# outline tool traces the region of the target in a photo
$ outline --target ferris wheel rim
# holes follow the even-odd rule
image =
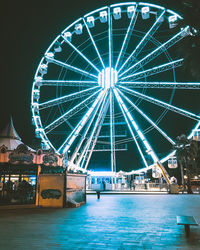
[[[126,2],[128,3],[124,3],[112,4],[113,5],[103,7],[88,13],[81,18],[80,18],[75,21],[62,31],[60,35],[58,35],[50,45],[44,54],[45,55],[50,51],[55,44],[63,35],[63,34],[76,24],[82,20],[84,18],[88,17],[93,14],[98,13],[99,11],[114,7],[127,5],[127,6],[132,4],[135,5],[137,4],[143,6],[147,6],[157,8],[164,10],[169,13],[175,15],[180,19],[182,19],[182,17],[178,14],[175,12],[165,8],[158,5],[151,4],[147,3],[141,3],[143,2],[138,3],[134,2]],[[41,137],[44,137],[41,139],[48,141],[48,143],[53,149],[59,153],[52,144],[51,142],[46,135],[45,131],[44,133]],[[39,64],[35,74],[34,79],[36,79],[38,75],[39,69],[45,59],[45,56],[43,56]],[[33,91],[35,90],[35,86],[33,82],[32,91],[31,102],[33,107],[34,100],[33,102]],[[166,161],[171,155],[171,152],[170,154],[160,160],[162,162]],[[37,121],[35,120],[36,129],[40,129],[40,128]],[[198,128],[200,124],[199,125],[199,121],[195,127],[196,128]],[[191,137],[192,135],[192,131],[189,136],[187,137]],[[32,111],[34,114],[33,110]]]

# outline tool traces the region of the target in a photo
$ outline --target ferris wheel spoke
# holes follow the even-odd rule
[[[86,154],[85,154],[83,159],[81,163],[82,168],[84,167],[86,170],[88,166],[93,152],[94,148],[96,145],[97,139],[98,137],[102,126],[100,125],[98,128],[96,135],[93,139],[91,145],[91,147],[87,149],[87,150]]]
[[[59,126],[60,125],[64,122],[65,122],[66,119],[68,119],[76,113],[83,109],[87,103],[88,104],[91,103],[95,97],[95,95],[101,90],[98,90],[98,91],[94,93],[90,96],[81,102],[58,118],[52,122],[52,123],[45,127],[45,129],[44,129],[46,133],[48,133],[52,130]]]
[[[126,114],[135,130],[136,130],[138,136],[141,140],[144,145],[145,149],[146,147],[146,151],[152,158],[153,162],[158,162],[159,160],[157,156],[153,150],[151,146],[145,137],[145,136],[140,129],[135,120],[127,108],[122,99],[119,95],[118,91],[116,89],[116,96],[118,100],[119,104],[120,103],[123,110]]]
[[[126,92],[135,96],[138,97],[142,98],[142,99],[157,105],[170,110],[174,112],[178,113],[187,117],[191,118],[191,119],[199,121],[200,120],[200,116],[197,115],[185,110],[172,105],[157,99],[143,94],[131,89],[124,87],[121,85],[119,85],[119,88]]]
[[[93,135],[93,137],[90,144],[88,146],[86,150],[86,152],[83,158],[81,163],[81,167],[84,167],[86,170],[88,166],[90,160],[95,146],[99,135],[107,112],[109,105],[109,100],[107,97],[107,101],[106,101],[104,106],[102,106],[103,108],[99,115],[99,123]],[[85,163],[85,167],[84,165]]]
[[[112,41],[112,18],[110,8],[108,8],[108,35],[109,51],[109,66],[111,69],[112,65],[112,58],[113,54]]]
[[[43,109],[49,108],[53,106],[67,102],[75,99],[80,98],[84,96],[88,95],[94,92],[94,90],[98,89],[100,87],[96,86],[98,87],[95,87],[88,89],[77,92],[72,94],[66,95],[62,97],[56,98],[52,100],[45,102],[39,104],[39,108],[40,110]]]
[[[62,35],[62,37],[66,43],[72,47],[86,62],[87,60],[87,64],[88,63],[99,73],[101,72],[99,70],[86,56],[78,49],[69,41]]]
[[[84,132],[80,140],[78,145],[75,150],[71,158],[70,157],[70,162],[72,162],[73,163],[83,143],[86,140],[88,132],[93,122],[95,117],[96,117],[98,111],[103,101],[106,97],[104,98],[102,98],[99,102],[97,106],[93,111],[92,116],[90,119],[89,124],[88,123],[87,127]]]
[[[130,23],[126,32],[126,34],[121,47],[120,53],[119,53],[115,67],[115,69],[116,71],[119,63],[120,66],[120,61],[122,61],[124,56],[124,52],[125,53],[128,46],[128,44],[130,40],[130,38],[132,34],[133,29],[134,29],[137,18],[139,12],[137,12],[137,6],[136,4],[134,11],[133,15],[132,15]]]
[[[190,139],[194,136],[194,131],[198,130],[200,127],[200,119],[199,121],[191,132],[187,138]]]
[[[134,88],[150,88],[171,89],[175,89],[173,88],[180,89],[200,89],[200,83],[194,82],[195,83],[181,82],[182,83],[178,82],[138,82],[126,81],[122,81],[118,83],[123,87]]]
[[[66,86],[66,87],[70,86],[75,87],[91,87],[99,84],[98,83],[97,81],[89,81],[73,80],[40,80],[35,82],[38,83],[39,86],[49,86],[56,87],[54,86],[62,87]]]
[[[187,36],[189,32],[188,33],[189,26],[186,27],[170,39],[157,48],[142,59],[136,63],[126,70],[122,72],[119,76],[120,77],[125,74],[131,70],[134,72],[146,64],[154,59],[162,53],[167,49],[169,48],[182,39],[186,36]]]
[[[109,96],[110,102],[110,136],[111,152],[111,171],[113,172],[115,168],[115,139],[114,137],[115,133],[114,116],[114,111],[113,94],[112,89],[110,89],[110,98]]]
[[[105,98],[102,99],[104,99],[102,104],[101,107],[99,114],[97,118],[93,129],[89,137],[85,146],[84,147],[84,148],[81,153],[76,163],[79,166],[83,158],[86,153],[87,150],[90,146],[92,142],[93,137],[94,139],[95,132],[96,132],[99,125],[101,121],[102,113],[105,107],[106,99],[107,99],[105,95]]]
[[[101,56],[95,42],[88,26],[87,23],[83,17],[83,21],[84,23],[90,38],[95,49],[101,63],[103,67],[104,69],[105,67],[105,66]]]
[[[114,89],[114,93],[120,108],[126,122],[133,139],[136,145],[142,159],[146,167],[148,167],[148,165],[144,156],[140,147],[139,143],[138,143],[135,135],[131,127],[131,124],[130,123],[131,121],[132,125],[135,123],[131,115],[123,102],[116,89]],[[128,121],[130,120],[130,122]]]
[[[176,143],[161,129],[161,128],[157,126],[155,122],[154,122],[136,105],[128,98],[119,90],[118,91],[123,98],[129,102],[129,104],[137,110],[137,112],[141,114],[155,129],[161,134],[173,145]]]
[[[121,71],[131,58],[133,58],[133,59],[137,57],[137,56],[145,46],[147,43],[151,38],[160,26],[162,22],[161,21],[161,20],[163,17],[165,13],[165,10],[164,10],[154,23],[152,26],[142,39],[139,43],[135,49],[130,55],[121,67],[118,72],[119,73]]]
[[[154,67],[150,69],[146,70],[130,75],[120,78],[120,80],[125,80],[123,79],[131,78],[131,80],[137,80],[146,77],[156,74],[161,73],[174,68],[179,67],[183,65],[184,59],[180,59],[164,64],[163,64],[159,66]]]
[[[105,92],[103,91],[101,91],[89,109],[81,120],[78,124],[70,134],[68,137],[60,147],[58,150],[58,152],[63,153],[67,152],[68,150],[71,146],[74,141],[79,134],[82,129],[88,120],[93,111],[101,99],[104,95]]]
[[[48,57],[45,57],[49,60],[48,61],[53,63],[57,65],[73,71],[77,73],[82,74],[88,77],[93,78],[98,78],[98,77],[92,74],[81,69],[68,64],[52,58]]]

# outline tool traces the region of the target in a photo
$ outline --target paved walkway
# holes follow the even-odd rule
[[[87,205],[74,209],[24,209],[0,210],[0,249],[4,250],[11,249],[19,250],[34,249],[49,249],[47,250],[56,249],[157,249],[200,249],[200,227],[191,227],[191,235],[188,240],[185,236],[184,227],[176,225],[176,215],[194,215],[199,222],[200,220],[200,195],[102,195],[100,200],[96,200],[96,195],[89,195],[87,198]]]

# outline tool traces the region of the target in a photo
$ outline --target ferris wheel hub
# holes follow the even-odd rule
[[[104,69],[99,73],[98,78],[98,82],[101,87],[106,89],[113,88],[115,84],[116,84],[118,79],[118,75],[117,71],[113,68],[112,67],[108,67]]]

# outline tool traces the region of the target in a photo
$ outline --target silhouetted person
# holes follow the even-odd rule
[[[106,184],[104,180],[103,182],[103,190],[104,192],[106,188]]]
[[[97,195],[97,199],[100,199],[100,191],[96,191]]]

